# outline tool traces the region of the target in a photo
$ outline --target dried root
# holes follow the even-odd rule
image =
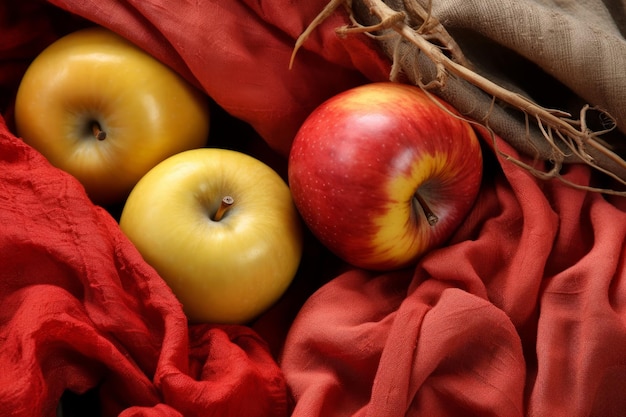
[[[290,64],[291,68],[297,52],[315,28],[338,8],[343,5],[349,13],[352,24],[335,29],[340,36],[364,34],[388,41],[393,38],[393,49],[390,54],[392,61],[390,80],[397,80],[401,72],[407,70],[398,64],[401,59],[401,45],[410,45],[412,53],[425,55],[434,65],[435,77],[425,83],[417,67],[410,68],[417,73],[412,82],[427,91],[436,91],[445,87],[449,77],[456,77],[476,87],[500,103],[523,112],[526,116],[527,129],[534,120],[549,150],[541,158],[550,163],[552,168],[546,171],[541,171],[511,156],[499,153],[504,157],[542,179],[556,178],[573,187],[619,195],[626,195],[626,191],[595,188],[573,184],[561,176],[561,170],[567,161],[584,163],[614,179],[620,184],[626,185],[626,162],[605,145],[600,136],[616,128],[616,124],[611,115],[600,109],[588,106],[583,107],[578,118],[573,118],[569,113],[541,106],[518,93],[503,87],[475,72],[459,46],[441,23],[432,13],[430,0],[425,8],[418,0],[395,0],[401,2],[400,10],[395,10],[382,0],[331,0],[298,39],[294,48]],[[375,23],[364,25],[353,15],[357,1],[369,12]],[[598,113],[603,122],[604,129],[597,131],[590,129],[587,123],[587,113],[592,110]],[[489,124],[489,116],[480,124],[493,134]]]

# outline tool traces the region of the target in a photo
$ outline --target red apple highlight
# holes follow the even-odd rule
[[[352,265],[370,270],[393,270],[411,265],[427,251],[444,243],[461,223],[472,206],[480,188],[482,173],[482,155],[479,141],[470,123],[459,117],[452,107],[415,87],[403,84],[386,82],[369,84],[343,92],[320,105],[304,122],[294,140],[289,158],[288,179],[294,201],[305,222],[312,232],[327,248]]]

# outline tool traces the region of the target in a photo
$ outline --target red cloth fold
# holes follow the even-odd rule
[[[320,102],[346,88],[364,83],[370,79],[387,80],[389,64],[375,47],[372,39],[347,38],[339,43],[334,31],[334,27],[350,23],[347,16],[335,15],[322,24],[322,30],[316,32],[298,54],[293,69],[289,70],[289,62],[296,38],[320,11],[320,2],[291,2],[225,1],[179,2],[174,6],[167,2],[150,0],[101,1],[95,0],[82,1],[50,0],[50,2],[121,34],[140,46],[199,86],[232,115],[251,124],[264,138],[271,147],[286,156],[293,136],[304,119]]]
[[[105,415],[140,416],[377,416],[624,416],[626,408],[626,329],[625,199],[573,189],[557,181],[540,181],[505,159],[495,157],[486,140],[486,172],[483,187],[474,209],[448,245],[425,256],[415,267],[391,273],[369,273],[342,265],[315,242],[308,241],[303,267],[286,297],[251,327],[201,325],[188,327],[179,304],[155,272],[145,264],[106,211],[91,204],[76,181],[48,165],[40,155],[14,137],[4,124],[0,128],[0,412],[13,416],[52,416],[62,392],[96,390]],[[127,37],[198,85],[230,114],[251,124],[268,144],[285,157],[296,129],[311,109],[333,94],[362,82],[385,80],[390,65],[366,36],[338,38],[333,29],[350,21],[341,9],[322,25],[299,52],[293,71],[287,67],[295,39],[327,1],[243,1],[165,2],[160,0],[12,2],[5,0],[0,6],[0,56],[1,104],[10,124],[11,97],[28,60],[55,38],[81,25],[99,23]],[[567,178],[582,185],[595,180],[587,167],[567,167]],[[502,140],[497,147],[516,155]]]
[[[145,416],[244,415],[249,416],[288,415],[288,403],[284,378],[265,341],[248,327],[196,325],[189,328],[179,303],[161,278],[143,260],[132,244],[127,240],[110,214],[89,202],[83,189],[75,179],[51,166],[41,155],[10,134],[5,124],[0,123],[0,266],[0,347],[0,409],[5,416],[52,416],[65,389],[79,393],[98,388],[103,415]]]
[[[448,245],[425,256],[414,269],[376,276],[352,269],[325,285],[307,301],[288,334],[281,364],[297,401],[293,416],[471,416],[622,416],[626,410],[626,317],[625,304],[626,255],[623,245],[626,234],[626,213],[605,200],[601,194],[574,189],[557,181],[542,182],[509,161],[501,161],[503,173],[487,178],[474,209]],[[565,178],[578,184],[589,184],[591,174],[585,166],[571,166]],[[518,156],[500,140],[497,147]]]

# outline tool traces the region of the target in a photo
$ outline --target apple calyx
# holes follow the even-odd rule
[[[97,140],[101,141],[105,139],[107,135],[105,131],[101,129],[100,125],[97,121],[93,121],[91,124],[91,129],[94,136]]]
[[[416,204],[420,206],[427,220],[429,225],[432,226],[436,225],[439,220],[438,216],[434,214],[434,213],[420,194],[416,191],[413,196],[413,199]]]
[[[229,196],[225,196],[221,201],[220,205],[217,210],[213,218],[214,221],[220,221],[229,208],[233,205],[234,201],[233,197]]]

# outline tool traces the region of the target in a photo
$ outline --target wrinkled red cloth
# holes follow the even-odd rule
[[[347,17],[334,16],[323,24],[324,29],[311,36],[306,46],[298,54],[293,69],[289,70],[289,62],[295,40],[320,10],[321,2],[263,1],[226,1],[177,2],[175,6],[166,1],[103,1],[93,0],[83,1],[51,0],[50,2],[121,34],[169,65],[191,81],[198,85],[231,114],[253,125],[270,146],[285,156],[288,152],[293,135],[304,119],[321,101],[349,87],[358,85],[372,79],[387,79],[389,64],[375,47],[373,40],[348,38],[340,42],[334,32],[335,27],[349,23]]]
[[[345,266],[311,241],[295,285],[279,303],[250,327],[201,325],[188,327],[178,303],[153,270],[145,264],[106,211],[91,204],[75,180],[49,166],[39,154],[21,143],[0,123],[0,312],[0,412],[13,416],[51,416],[63,391],[97,390],[104,415],[143,416],[176,416],[181,415],[334,417],[345,416],[626,416],[626,217],[624,200],[570,188],[557,181],[542,182],[488,150],[492,142],[486,141],[486,172],[483,187],[474,209],[448,245],[425,256],[416,267],[391,273],[370,273]],[[2,1],[0,8],[0,83],[8,123],[12,95],[29,58],[59,35],[83,24],[99,23],[129,38],[196,84],[232,115],[251,124],[270,147],[285,157],[296,129],[311,109],[334,93],[365,82],[385,80],[389,66],[368,37],[337,38],[332,29],[348,22],[346,14],[336,13],[317,30],[299,53],[293,71],[287,68],[294,41],[327,1],[235,1],[169,2],[155,0],[18,2]],[[582,185],[595,180],[587,167],[568,167],[567,178]],[[499,148],[516,155],[504,142],[498,141]]]
[[[51,166],[41,155],[10,134],[3,122],[0,126],[0,266],[0,368],[0,409],[5,416],[53,416],[65,389],[80,393],[96,388],[100,391],[103,415],[143,416],[270,415],[287,415],[288,403],[284,378],[265,341],[248,327],[195,325],[189,328],[180,305],[162,279],[143,260],[132,244],[125,238],[111,215],[103,209],[91,204],[75,179]]]
[[[557,182],[542,183],[514,164],[502,162],[503,173],[486,180],[473,212],[448,245],[425,256],[415,269],[376,275],[356,270],[347,271],[319,290],[308,301],[293,324],[285,346],[282,363],[289,384],[298,399],[294,416],[552,416],[623,416],[626,410],[626,260],[624,241],[626,234],[626,213],[597,194],[577,190]],[[579,184],[588,184],[590,177],[587,167],[572,166],[566,178]],[[516,154],[501,141],[498,148]]]

